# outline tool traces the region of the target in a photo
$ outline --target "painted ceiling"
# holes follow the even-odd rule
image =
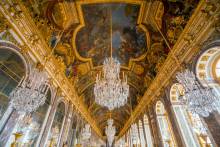
[[[119,60],[122,65],[127,66],[130,58],[137,58],[144,54],[147,50],[146,43],[146,36],[144,31],[140,28],[137,25],[138,14],[140,9],[140,5],[118,3],[120,4],[95,4],[83,5],[82,8],[84,18],[85,26],[77,33],[76,42],[76,46],[77,50],[82,57],[87,58],[92,58],[92,62],[94,66],[102,65],[105,58],[110,56],[111,54],[110,48],[111,40],[110,38],[112,37],[112,44],[113,48],[112,55]],[[111,24],[112,26],[112,34],[111,31]]]
[[[79,96],[99,126],[103,131],[103,136],[106,122],[110,115],[106,108],[101,107],[94,102],[93,88],[95,80],[96,73],[101,71],[101,66],[105,58],[110,56],[110,46],[112,38],[113,52],[113,57],[116,57],[122,65],[121,70],[125,72],[128,76],[128,82],[130,86],[130,93],[127,105],[113,111],[111,115],[114,120],[118,133],[128,119],[131,115],[131,111],[134,110],[144,93],[156,76],[173,46],[184,29],[195,8],[197,7],[199,0],[162,0],[158,1],[132,0],[64,0],[60,1],[54,0],[23,0],[25,5],[29,10],[31,15],[46,41],[51,48],[55,48],[54,54],[59,61],[63,63],[63,68],[66,75],[75,86]]]

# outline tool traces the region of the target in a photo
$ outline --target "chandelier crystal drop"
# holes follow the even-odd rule
[[[209,87],[204,87],[197,81],[196,77],[192,71],[189,71],[188,69],[183,72],[181,72],[177,73],[176,77],[178,82],[184,86],[185,90],[185,97],[182,97],[181,101],[186,104],[187,107],[189,111],[193,112],[192,113],[200,115],[204,117],[208,117],[210,113],[216,110],[217,110],[218,99],[211,88]]]
[[[110,110],[112,110],[116,108],[118,108],[126,104],[129,93],[129,86],[127,83],[127,77],[126,77],[123,72],[123,78],[121,81],[120,76],[120,65],[119,61],[111,57],[106,59],[105,60],[103,64],[103,77],[102,74],[98,74],[96,78],[96,82],[94,88],[95,102],[100,105],[106,107]]]
[[[81,133],[82,137],[82,140],[86,140],[90,139],[91,135],[91,128],[89,124],[86,124],[84,128],[83,128]]]
[[[33,68],[35,69],[31,70],[29,75],[23,78],[15,89],[11,92],[9,96],[10,100],[10,104],[12,107],[13,108],[19,112],[28,113],[30,113],[36,111],[38,108],[39,107],[45,103],[47,93],[49,88],[47,84],[48,78],[45,72],[41,71],[37,68]]]
[[[107,122],[108,124],[105,129],[105,133],[107,137],[107,140],[110,147],[112,146],[114,139],[116,131],[115,125],[114,127],[113,124],[113,119],[108,119]]]

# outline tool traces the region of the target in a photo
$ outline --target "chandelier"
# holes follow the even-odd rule
[[[109,119],[107,120],[108,126],[106,126],[105,130],[105,134],[106,134],[109,146],[111,147],[114,140],[114,138],[116,131],[115,126],[113,126],[113,119]]]
[[[91,135],[91,128],[89,124],[86,124],[84,128],[83,128],[81,133],[82,137],[82,140],[86,140],[90,139]]]
[[[95,86],[94,88],[95,102],[102,106],[107,107],[109,110],[113,110],[114,108],[118,108],[126,104],[127,102],[127,98],[129,94],[129,87],[127,83],[127,77],[124,77],[123,75],[123,79],[122,81],[119,77],[120,69],[120,64],[117,59],[111,58],[106,58],[103,65],[103,78],[100,73],[98,76],[97,74]]]
[[[181,101],[185,103],[189,111],[190,111],[195,114],[198,114],[204,117],[208,117],[210,113],[217,109],[217,105],[218,101],[213,91],[210,87],[204,87],[197,81],[196,77],[192,71],[189,71],[188,69],[183,72],[181,72],[177,73],[176,77],[178,82],[184,86],[185,90],[185,97],[182,97]]]
[[[47,75],[38,68],[33,68],[35,69],[31,70],[29,75],[23,78],[15,89],[11,92],[9,96],[10,100],[10,104],[13,108],[19,112],[30,113],[37,110],[37,108],[44,104],[45,102],[47,93],[49,88],[47,84],[47,79],[48,79]]]
[[[123,74],[123,78],[121,81],[120,76],[120,62],[116,59],[112,57],[112,21],[111,23],[111,34],[111,43],[110,47],[111,55],[110,57],[105,59],[103,65],[103,74],[97,74],[96,78],[96,82],[94,86],[94,88],[95,102],[100,105],[106,107],[110,110],[112,110],[116,108],[118,108],[126,104],[129,93],[129,87],[127,83],[127,76],[124,76],[124,72]]]
[[[136,144],[138,144],[139,137],[138,132],[138,127],[136,123],[135,123],[131,125],[131,138],[133,145]]]

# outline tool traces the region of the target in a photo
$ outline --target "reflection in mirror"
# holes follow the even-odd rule
[[[65,104],[62,102],[58,104],[55,115],[54,117],[52,126],[49,133],[49,137],[47,142],[47,146],[57,146],[59,142],[60,134],[61,136],[61,131],[63,123],[65,112]]]

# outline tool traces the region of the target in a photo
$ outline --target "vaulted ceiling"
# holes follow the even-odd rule
[[[96,121],[98,125],[103,131],[103,136],[106,122],[110,115],[108,110],[96,104],[94,100],[93,88],[96,74],[101,71],[102,63],[105,58],[110,56],[110,47],[111,41],[110,37],[112,36],[113,51],[113,57],[116,57],[121,63],[121,70],[125,72],[128,77],[128,82],[130,86],[130,91],[128,103],[124,106],[113,111],[111,116],[114,120],[118,134],[131,115],[131,111],[135,109],[143,95],[157,74],[158,70],[162,65],[171,49],[178,39],[199,1],[200,0],[162,0],[158,1],[132,0],[53,0],[23,0],[25,5],[28,9],[36,24],[43,35],[45,40],[51,48],[55,48],[55,55],[64,65],[66,69],[65,73],[69,80],[74,84],[80,99]],[[112,35],[110,28],[112,22]]]

